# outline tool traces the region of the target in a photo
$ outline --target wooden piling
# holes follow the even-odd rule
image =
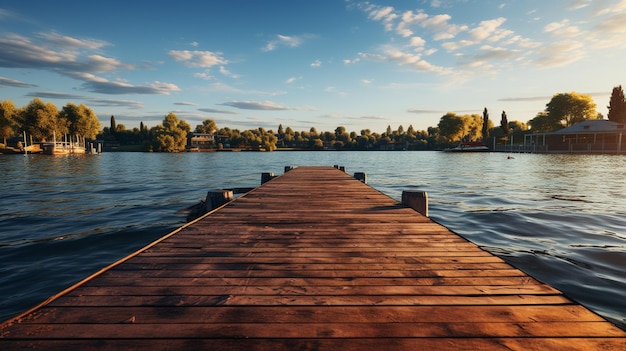
[[[263,172],[261,176],[261,184],[265,184],[267,182],[271,180],[275,177],[273,172]]]
[[[221,189],[219,190],[214,190],[208,191],[205,201],[205,212],[211,211],[233,200],[233,190],[227,190]]]
[[[401,200],[402,204],[409,207],[413,209],[424,216],[428,217],[428,197],[427,192],[423,191],[403,191]]]
[[[366,173],[364,172],[355,172],[354,174],[354,178],[366,184],[367,184],[367,180]]]

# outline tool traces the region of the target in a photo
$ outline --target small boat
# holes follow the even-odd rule
[[[489,151],[489,147],[487,146],[482,142],[462,142],[455,146],[457,147],[444,149],[444,151],[449,152],[480,152]]]

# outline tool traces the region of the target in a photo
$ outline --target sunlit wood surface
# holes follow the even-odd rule
[[[85,350],[342,350],[626,350],[626,333],[585,308],[567,299],[557,290],[530,277],[427,218],[333,167],[299,167],[269,182],[211,214],[118,263],[15,320],[2,324],[0,349]]]

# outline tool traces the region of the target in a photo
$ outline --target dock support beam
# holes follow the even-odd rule
[[[273,172],[263,172],[261,176],[261,184],[263,184],[271,180],[275,177]]]
[[[233,190],[212,190],[207,193],[205,204],[205,211],[208,212],[225,204],[233,200]]]
[[[428,217],[428,199],[427,192],[423,191],[402,191],[402,204],[413,209],[423,215]]]
[[[285,166],[284,169],[284,173],[288,173],[287,172],[292,170],[296,167],[292,166]]]
[[[354,174],[354,178],[366,184],[367,184],[367,180],[366,173],[364,172],[355,172]]]

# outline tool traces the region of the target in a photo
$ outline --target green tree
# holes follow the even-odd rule
[[[487,108],[485,107],[483,111],[483,115],[482,132],[482,139],[485,140],[488,138],[489,130],[490,129],[489,122],[490,122],[489,118],[489,114]]]
[[[550,116],[547,112],[543,111],[538,113],[535,117],[528,122],[533,133],[537,133],[552,132],[560,129],[563,127],[559,120],[555,118]]]
[[[621,85],[613,88],[608,108],[609,111],[607,116],[608,120],[620,123],[626,123],[626,99]]]
[[[408,130],[407,128],[406,134],[413,136],[416,134],[416,133],[413,126],[411,125],[413,124],[409,125]]]
[[[508,135],[510,130],[508,119],[505,111],[502,111],[500,124],[502,132],[506,135]]]
[[[40,98],[35,98],[21,110],[18,117],[18,121],[24,130],[35,139],[45,141],[47,140],[55,134],[61,135],[67,133],[67,126],[64,121],[59,122],[57,118],[58,114],[58,109],[53,103],[44,103]]]
[[[183,120],[179,120],[175,113],[169,113],[164,119],[162,125],[159,125],[153,128],[153,132],[154,138],[153,142],[155,151],[166,152],[179,152],[185,149],[187,138],[187,134],[190,132],[191,128],[188,123]]]
[[[218,129],[217,125],[215,121],[211,119],[206,119],[204,120],[203,120],[201,125],[197,125],[195,129],[196,134],[197,133],[210,134],[214,134]]]
[[[387,136],[391,136],[392,134],[392,129],[390,125],[388,125],[385,133]]]
[[[439,137],[443,139],[442,142],[446,143],[452,143],[460,141],[466,135],[466,130],[463,121],[461,117],[452,112],[448,112],[448,113],[441,117],[437,127],[439,132]]]
[[[13,102],[9,100],[0,101],[0,136],[3,140],[3,144],[6,144],[6,139],[11,137],[15,135],[15,128],[19,127],[16,118],[18,110],[16,108]]]
[[[293,146],[295,141],[297,140],[296,133],[289,127],[288,126],[285,132],[284,130],[283,139],[283,144],[285,147],[289,147]]]
[[[482,139],[482,135],[483,118],[477,114],[473,114],[471,115],[466,115],[462,116],[467,129],[467,132],[464,139],[472,141]]]
[[[109,129],[111,133],[115,133],[117,131],[117,127],[115,117],[112,115],[111,114],[110,121],[110,129]]]
[[[77,106],[73,103],[69,103],[63,107],[59,114],[59,119],[67,121],[69,134],[73,136],[81,136],[85,138],[95,138],[101,128],[101,124],[96,115],[92,110],[83,104]]]
[[[465,139],[472,140],[476,140],[481,138],[481,134],[482,118],[476,114],[459,116],[452,112],[448,112],[446,115],[442,116],[437,127],[439,137],[444,144],[454,143]]]
[[[559,121],[563,127],[568,127],[583,121],[586,120],[597,119],[598,114],[596,110],[596,105],[591,96],[586,94],[580,94],[573,92],[569,93],[565,93],[555,94],[546,106],[546,111],[550,117]]]

